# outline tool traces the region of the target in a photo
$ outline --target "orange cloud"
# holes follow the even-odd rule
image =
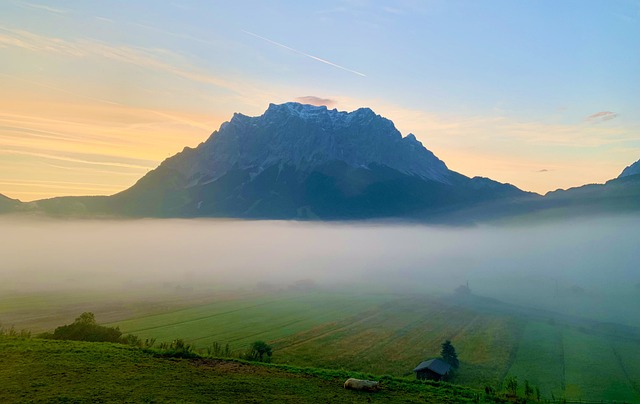
[[[337,103],[334,99],[322,98],[314,96],[304,96],[295,98],[295,101],[305,104],[308,104],[318,106],[325,106],[329,108],[333,108]]]
[[[588,116],[585,120],[591,123],[597,123],[607,121],[614,119],[618,117],[618,114],[614,112],[608,111],[601,111]]]

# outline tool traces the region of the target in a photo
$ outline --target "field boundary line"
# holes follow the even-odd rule
[[[321,334],[299,341],[293,343],[279,348],[279,350],[295,347],[299,345],[304,344],[341,331],[345,330],[354,326],[358,324],[366,321],[379,315],[382,312],[377,312],[375,313],[351,323],[337,328],[332,329]],[[356,314],[345,319],[340,322],[345,322],[359,314]],[[278,339],[273,342],[277,343]]]
[[[616,359],[624,374],[627,379],[628,382],[636,393],[640,394],[640,387],[630,376],[623,361],[621,356],[618,351],[617,351],[613,345],[611,345],[612,350]]]

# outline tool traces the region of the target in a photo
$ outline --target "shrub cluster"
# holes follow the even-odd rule
[[[61,326],[56,328],[53,333],[44,333],[39,336],[44,338],[63,340],[89,341],[94,342],[110,342],[117,343],[121,342],[122,332],[117,328],[101,326],[97,324],[93,313],[88,312],[84,312],[71,324]]]
[[[181,339],[176,339],[170,343],[164,342],[159,345],[160,352],[155,351],[157,355],[162,357],[185,358],[197,358],[201,356],[195,352],[192,345],[187,343]]]
[[[64,325],[56,328],[53,333],[49,332],[43,333],[37,336],[41,338],[64,340],[70,340],[96,342],[108,342],[125,344],[133,346],[151,348],[155,343],[155,339],[147,339],[143,341],[135,335],[123,335],[118,327],[108,327],[97,324],[94,313],[89,312],[84,312],[70,324]]]
[[[0,324],[0,335],[8,336],[12,337],[29,338],[31,337],[31,331],[23,329],[19,331],[14,328],[16,327],[13,326],[6,328]]]

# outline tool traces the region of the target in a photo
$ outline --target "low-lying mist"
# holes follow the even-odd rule
[[[142,290],[155,286],[167,288],[254,288],[258,285],[290,285],[300,280],[310,280],[322,288],[341,288],[357,291],[388,291],[396,293],[427,293],[444,296],[467,281],[473,293],[513,303],[634,325],[640,321],[640,247],[640,216],[574,220],[533,226],[482,226],[470,228],[455,228],[400,224],[283,222],[279,221],[182,220],[76,221],[7,217],[0,219],[0,294],[66,291]]]

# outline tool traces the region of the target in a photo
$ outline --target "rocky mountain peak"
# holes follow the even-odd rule
[[[403,138],[391,121],[377,114],[369,108],[362,108],[349,112],[318,106],[289,102],[282,104],[271,104],[261,116],[251,117],[236,112],[230,121],[225,123],[202,145],[192,153],[183,153],[179,158],[167,160],[166,164],[179,171],[188,178],[205,178],[209,180],[219,178],[231,169],[249,169],[257,173],[275,164],[291,165],[304,172],[325,164],[338,161],[352,167],[365,168],[372,166],[385,166],[406,174],[448,184],[452,175],[444,163],[428,150],[412,135]]]

